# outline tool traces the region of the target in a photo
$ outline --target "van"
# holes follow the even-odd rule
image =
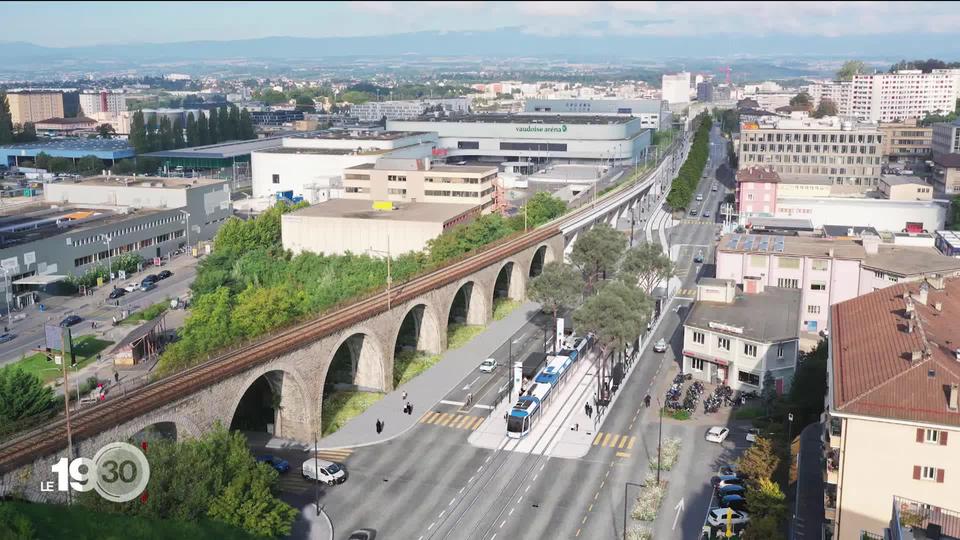
[[[328,485],[340,484],[346,480],[346,475],[345,471],[341,465],[324,460],[315,458],[304,461],[301,468],[303,478],[310,480],[318,480]]]

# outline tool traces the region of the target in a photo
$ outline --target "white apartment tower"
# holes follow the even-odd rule
[[[84,115],[88,115],[105,112],[118,113],[126,110],[126,96],[119,93],[104,91],[92,93],[83,92],[79,95],[80,106],[83,111]]]
[[[891,73],[882,73],[855,75],[851,81],[819,83],[809,86],[809,92],[816,103],[825,98],[833,100],[838,106],[840,116],[851,116],[863,121],[876,122],[891,122],[908,118],[922,118],[928,113],[939,111],[946,113],[955,111],[957,98],[960,93],[960,69],[943,69],[925,73],[919,70],[902,70]]]
[[[691,74],[687,71],[674,74],[664,74],[662,77],[662,99],[668,101],[669,104],[686,103],[690,102],[691,84]]]

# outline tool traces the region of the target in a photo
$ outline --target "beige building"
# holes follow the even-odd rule
[[[960,120],[956,120],[950,123],[936,123],[933,127],[932,145],[934,166],[933,182],[938,191],[942,192],[949,196],[955,194],[960,194]]]
[[[917,118],[911,118],[903,121],[893,122],[882,122],[877,125],[883,137],[882,141],[882,155],[888,161],[894,162],[906,159],[928,160],[932,154],[933,127],[919,126]]]
[[[13,124],[36,123],[47,119],[64,117],[63,96],[60,92],[18,92],[6,94]]]
[[[376,201],[443,203],[462,205],[466,204],[479,206],[485,214],[493,204],[494,182],[499,172],[497,166],[462,166],[432,165],[429,159],[404,159],[382,158],[373,163],[361,164],[345,169],[343,177],[344,199]]]
[[[881,151],[883,137],[875,125],[858,124],[835,117],[815,119],[802,112],[794,112],[789,118],[765,117],[755,122],[744,122],[741,126],[741,143],[739,149],[739,169],[760,166],[771,168],[780,175],[810,175],[822,177],[837,185],[855,186],[863,192],[876,188],[881,170]]]
[[[887,199],[904,201],[923,200],[933,200],[933,188],[921,179],[915,176],[881,175],[879,186],[879,191],[885,195]]]
[[[825,432],[825,516],[836,540],[860,540],[866,534],[882,537],[891,517],[891,501],[897,498],[922,502],[933,507],[955,508],[960,490],[960,350],[960,279],[929,277],[926,281],[896,285],[835,305],[831,309]]]

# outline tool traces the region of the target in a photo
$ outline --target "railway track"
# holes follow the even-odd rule
[[[74,442],[85,439],[184,397],[196,393],[213,384],[297,349],[325,336],[387,311],[387,292],[383,291],[326,313],[313,320],[299,324],[262,338],[255,342],[224,353],[203,363],[142,387],[134,394],[109,400],[85,410],[71,418],[71,431]],[[495,244],[467,257],[393,287],[390,293],[390,303],[401,304],[436,288],[458,280],[514,254],[562,233],[563,225],[577,220],[595,208],[586,205],[573,212],[536,229]],[[52,454],[66,446],[66,420],[60,417],[42,428],[0,444],[0,475],[31,462],[38,457]],[[609,194],[609,198],[616,197],[620,190]]]

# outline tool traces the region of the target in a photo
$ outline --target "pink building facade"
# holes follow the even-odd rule
[[[743,218],[752,217],[776,217],[777,187],[779,180],[778,174],[771,169],[765,169],[761,167],[750,167],[737,172],[736,201],[739,215]]]

